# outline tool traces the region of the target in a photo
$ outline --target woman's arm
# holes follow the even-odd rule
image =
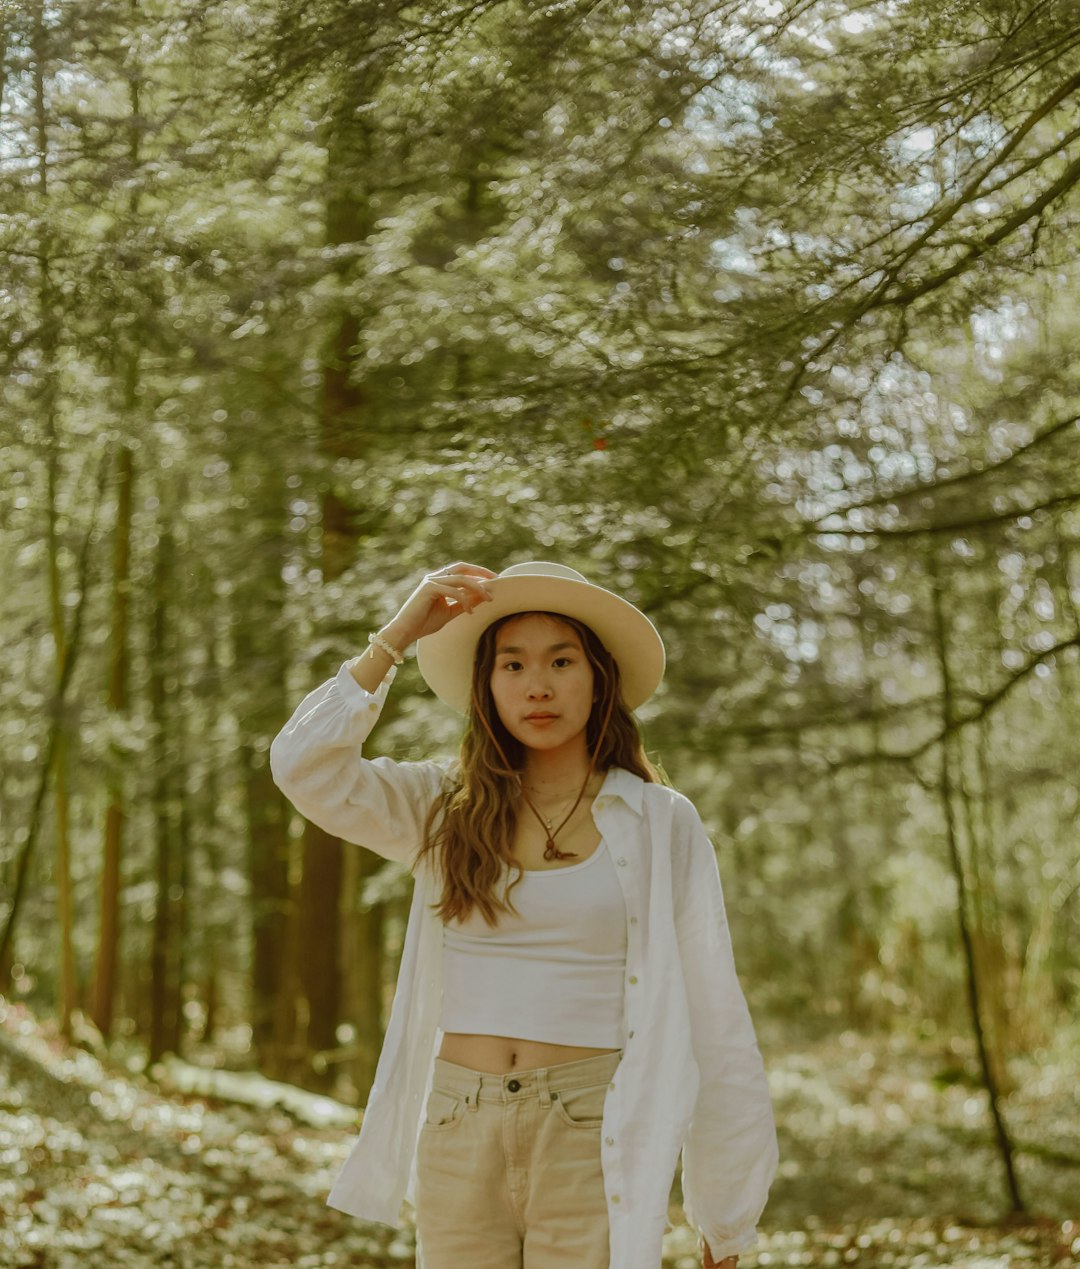
[[[270,765],[274,781],[299,812],[329,834],[361,845],[381,855],[412,866],[422,843],[425,818],[442,785],[447,763],[430,762],[396,762],[386,757],[365,758],[363,747],[381,712],[397,669],[391,664],[377,690],[371,693],[357,684],[353,669],[359,657],[343,663],[334,676],[306,695],[270,747]]]
[[[336,674],[305,697],[270,747],[272,777],[299,812],[330,834],[364,846],[385,857],[413,865],[421,844],[427,815],[444,782],[448,762],[396,762],[386,757],[366,758],[362,749],[380,714],[397,670],[393,655],[374,643],[363,654],[343,663]],[[402,654],[412,641],[442,627],[451,619],[472,609],[488,597],[483,579],[495,575],[482,567],[459,562],[424,577],[392,621],[380,630],[381,639]]]
[[[680,795],[675,809],[672,860],[677,933],[691,1019],[691,1041],[700,1076],[698,1096],[683,1148],[683,1188],[685,1212],[690,1223],[701,1232],[708,1254],[719,1260],[751,1250],[756,1245],[756,1227],[777,1169],[778,1150],[769,1089],[750,1014],[736,972],[715,852],[694,806]]]

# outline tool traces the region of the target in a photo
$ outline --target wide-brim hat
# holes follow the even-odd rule
[[[590,583],[582,574],[566,566],[543,561],[532,561],[508,567],[494,578],[484,580],[494,598],[452,619],[441,630],[417,640],[416,655],[419,672],[438,697],[461,713],[469,712],[473,667],[478,641],[489,625],[503,617],[522,612],[545,611],[576,618],[590,627],[609,651],[619,667],[624,703],[633,711],[656,691],[664,675],[665,651],[661,637],[650,619],[632,604],[615,593]]]

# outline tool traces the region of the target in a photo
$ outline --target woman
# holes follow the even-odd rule
[[[271,745],[273,778],[301,813],[329,832],[409,865],[416,879],[391,1017],[358,1138],[330,1193],[328,1206],[400,1227],[402,1199],[413,1205],[422,1269],[556,1269],[659,1269],[671,1185],[681,1149],[685,1215],[699,1231],[703,1269],[734,1269],[739,1254],[752,1248],[778,1157],[770,1098],[750,1016],[735,972],[714,851],[692,803],[656,778],[631,713],[657,689],[664,671],[664,644],[644,613],[566,567],[537,561],[494,572],[462,561],[427,575],[391,621],[369,637],[369,647],[306,697]],[[411,762],[361,756],[406,649],[416,639],[419,670],[436,695],[469,717],[458,760]]]

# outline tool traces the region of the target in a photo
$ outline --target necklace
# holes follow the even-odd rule
[[[546,802],[554,808],[551,814],[554,814],[564,806],[569,804],[576,795],[575,793],[557,795],[554,799],[546,798],[541,798],[541,806]],[[537,790],[527,790],[523,787],[522,789],[523,795],[527,792],[536,796]]]
[[[519,777],[519,781],[523,798],[541,822],[546,834],[546,841],[543,857],[547,860],[577,858],[577,852],[562,852],[556,846],[554,840],[557,833],[561,831],[573,816],[585,793],[593,773],[591,762],[590,768],[569,812],[557,827],[554,826],[555,813],[547,815],[540,811],[532,801]],[[555,805],[566,805],[564,801]]]
[[[576,852],[560,852],[556,846],[553,839],[573,814],[585,791],[595,768],[597,756],[602,750],[615,700],[615,695],[610,693],[596,744],[591,750],[589,765],[581,790],[569,814],[557,828],[551,828],[536,809],[522,783],[522,772],[516,772],[517,784],[523,798],[544,827],[547,838],[544,854],[545,859],[576,857]],[[478,699],[474,683],[473,694],[473,713],[480,721],[507,768],[512,765],[492,728],[483,705]]]
[[[537,808],[541,817],[546,825],[550,836],[553,826],[553,822],[556,812],[549,814],[545,811]],[[564,806],[568,805],[569,799],[557,805],[561,811]]]

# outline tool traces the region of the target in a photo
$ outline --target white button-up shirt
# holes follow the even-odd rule
[[[756,1227],[777,1168],[778,1150],[768,1085],[749,1012],[736,974],[715,853],[693,803],[669,787],[645,781],[625,769],[611,768],[592,806],[594,821],[612,853],[627,909],[627,949],[621,1060],[605,1100],[601,1132],[601,1162],[608,1207],[611,1269],[659,1269],[668,1221],[668,1199],[681,1149],[684,1211],[718,1260],[756,1246]],[[433,800],[452,780],[456,760],[398,762],[383,756],[366,759],[361,748],[377,720],[396,672],[393,666],[374,694],[360,688],[345,661],[336,675],[308,694],[270,746],[272,777],[299,812],[326,831],[411,867],[415,882],[391,1016],[358,1136],[332,1187],[326,1205],[367,1220],[403,1227],[402,1201],[415,1210],[417,1145],[441,1036],[442,924],[429,905],[438,901],[442,889],[432,852],[417,866],[425,818]]]

